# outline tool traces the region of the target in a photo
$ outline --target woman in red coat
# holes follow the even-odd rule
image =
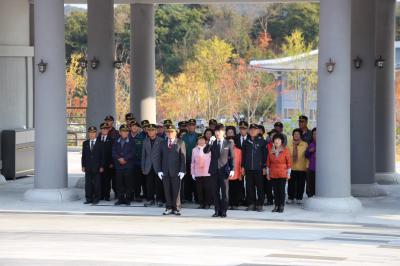
[[[274,192],[274,197],[275,207],[271,212],[278,212],[282,213],[284,210],[285,196],[285,192],[286,180],[290,179],[291,165],[291,161],[290,154],[288,148],[283,145],[284,141],[284,136],[278,133],[273,136],[273,143],[272,148],[268,151],[267,166],[267,176],[268,180],[271,180]]]

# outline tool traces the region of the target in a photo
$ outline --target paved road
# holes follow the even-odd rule
[[[259,220],[208,218],[127,216],[105,215],[83,215],[0,213],[0,265],[147,265],[359,265],[400,265],[400,227],[387,227],[304,222],[263,221]]]

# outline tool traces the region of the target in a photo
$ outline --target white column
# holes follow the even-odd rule
[[[362,60],[361,67],[357,69],[352,61],[351,74],[351,162],[352,196],[368,197],[379,196],[388,194],[375,182],[375,108],[375,49],[375,29],[375,0],[352,0],[351,37],[351,59],[353,60],[358,57]]]
[[[156,100],[155,77],[155,50],[154,27],[154,4],[131,4],[131,95],[131,109],[137,120],[142,120],[147,119],[152,123],[156,123]]]
[[[78,196],[74,190],[67,189],[68,185],[67,172],[67,139],[66,106],[65,79],[65,51],[64,28],[64,0],[34,0],[34,10],[35,14],[34,19],[35,36],[34,40],[35,52],[35,160],[35,166],[34,189],[28,190],[25,194],[25,199],[33,201],[54,202],[77,200]],[[46,73],[39,73],[37,65],[41,60],[48,63]]]
[[[88,63],[87,70],[88,74],[87,89],[88,95],[87,118],[86,122],[88,126],[92,125],[98,127],[107,115],[112,115],[115,117],[116,110],[115,103],[115,70],[113,65],[114,61],[114,17],[113,0],[88,0]],[[90,61],[95,57],[99,60],[99,66],[95,69],[91,68]]]
[[[319,82],[318,80],[317,155],[316,184],[316,197],[306,200],[304,207],[309,210],[336,212],[353,212],[361,209],[361,203],[351,196],[350,159],[350,96],[351,48],[351,0],[320,0],[320,29],[318,71]],[[328,73],[326,65],[330,58],[336,63],[333,73]]]
[[[376,78],[376,92],[375,113],[376,117],[375,130],[375,144],[376,166],[376,179],[378,183],[387,184],[396,184],[400,183],[400,177],[396,172],[395,157],[396,135],[396,106],[395,102],[396,98],[395,87],[394,64],[395,20],[396,0],[378,0],[376,4],[375,43],[375,57],[379,58],[381,55],[384,60],[383,68],[376,68],[375,72]]]

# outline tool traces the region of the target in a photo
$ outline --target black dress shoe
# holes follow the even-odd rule
[[[92,205],[97,205],[99,202],[100,201],[93,201]]]
[[[131,205],[131,201],[127,200],[124,202],[125,205],[130,206]]]
[[[216,212],[211,216],[214,217],[219,217],[220,215]]]
[[[115,202],[114,205],[118,206],[119,205],[123,204],[123,202],[119,200]]]
[[[88,200],[83,203],[85,204],[91,204],[93,202],[89,200]]]
[[[282,206],[280,206],[277,211],[279,213],[283,213],[284,211],[284,207]]]
[[[227,214],[225,213],[223,213],[219,216],[222,218],[226,218],[227,216]]]
[[[277,212],[279,208],[278,206],[274,206],[276,207],[271,211],[273,212]]]

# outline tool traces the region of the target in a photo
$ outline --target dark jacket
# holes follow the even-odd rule
[[[90,148],[90,140],[87,140],[83,142],[82,152],[81,165],[85,168],[85,172],[94,173],[98,173],[100,169],[104,167],[104,160],[103,151],[101,143],[96,140],[96,141],[91,151]]]
[[[112,149],[112,155],[114,162],[114,163],[116,170],[120,170],[131,169],[133,168],[133,161],[134,147],[131,141],[127,138],[123,147],[121,145],[121,138],[118,138],[114,143]],[[122,158],[127,162],[125,165],[121,165],[118,160],[118,159]]]
[[[199,136],[199,134],[195,132],[191,133],[186,133],[182,138],[182,139],[185,143],[186,153],[186,162],[187,164],[191,164],[192,157],[192,153],[194,146],[195,148],[197,144],[197,140]]]
[[[234,139],[236,146],[237,147],[240,149],[242,149],[241,136],[241,134],[237,134]],[[246,139],[250,138],[249,134],[248,136],[247,134]]]
[[[115,164],[114,163],[112,156],[112,148],[114,140],[113,140],[111,136],[108,135],[105,142],[102,142],[101,140],[101,136],[100,134],[97,138],[97,141],[102,144],[103,153],[104,157],[104,165],[107,169],[111,164]]]
[[[142,152],[141,167],[143,174],[148,175],[151,170],[152,166],[157,174],[160,170],[160,147],[164,140],[158,137],[156,137],[152,147],[150,138],[146,138],[143,143]]]
[[[109,130],[108,134],[114,141],[118,139],[120,137],[119,132],[118,130],[117,130],[113,127]]]
[[[218,140],[215,140],[212,145],[207,144],[204,149],[204,153],[208,153],[211,152],[211,160],[209,169],[209,173],[212,175],[216,174],[222,171],[222,173],[226,174],[226,178],[228,178],[230,171],[234,171],[234,153],[233,148],[234,144],[230,141],[224,138],[221,150],[218,144]]]
[[[139,133],[134,137],[133,138],[131,134],[129,134],[129,138],[132,143],[132,144],[134,147],[133,161],[134,165],[140,166],[141,165],[142,151],[143,143],[146,138],[144,133],[143,135],[142,133],[143,131]]]
[[[261,170],[266,167],[267,155],[267,143],[262,137],[257,137],[253,140],[249,137],[243,142],[242,151],[242,167],[246,170]]]
[[[180,139],[176,138],[173,142],[171,148],[168,148],[168,139],[163,141],[160,145],[160,161],[161,171],[165,175],[176,177],[179,172],[186,173],[186,152],[185,143]]]

